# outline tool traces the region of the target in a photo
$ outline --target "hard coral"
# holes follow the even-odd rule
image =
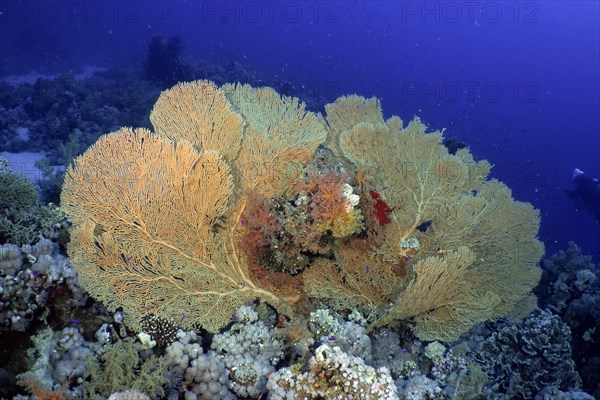
[[[271,374],[268,379],[267,386],[271,400],[281,400],[294,398],[313,399],[338,399],[395,400],[399,399],[396,387],[388,369],[384,367],[376,369],[365,364],[363,359],[343,352],[340,348],[324,344],[317,348],[314,355],[307,362],[293,365],[287,368],[283,368]]]
[[[8,167],[8,162],[0,156],[0,243],[12,243],[20,245],[33,243],[39,240],[41,236],[53,239],[58,238],[63,228],[67,226],[65,214],[52,204],[45,205],[41,202],[34,184],[31,180],[16,173],[12,173]]]
[[[599,354],[600,344],[600,288],[600,265],[595,265],[591,256],[584,255],[581,249],[575,243],[570,242],[568,248],[555,254],[543,262],[543,273],[540,285],[535,289],[540,299],[540,307],[549,308],[559,315],[570,327],[572,334],[573,357],[581,374],[583,382],[583,388],[598,395],[600,394],[600,356],[591,356],[591,354]]]
[[[557,316],[546,310],[537,309],[520,324],[509,324],[502,326],[483,343],[481,349],[475,353],[475,358],[480,362],[488,376],[504,391],[514,399],[530,399],[546,386],[555,386],[562,390],[570,390],[578,388],[581,383],[580,377],[574,368],[574,363],[571,357],[571,332],[568,326]]]

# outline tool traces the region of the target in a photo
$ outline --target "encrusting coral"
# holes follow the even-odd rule
[[[326,117],[306,111],[298,99],[279,96],[273,89],[227,84],[220,88],[207,80],[180,84],[162,93],[150,115],[155,130],[123,128],[102,137],[68,168],[60,203],[73,222],[69,253],[85,287],[112,310],[122,306],[134,326],[147,314],[215,331],[229,323],[236,308],[259,298],[292,317],[306,311],[312,300],[319,300],[342,312],[357,308],[370,317],[371,328],[410,319],[414,333],[422,339],[453,340],[478,322],[504,315],[519,319],[533,308],[531,289],[538,281],[542,244],[536,238],[540,216],[529,204],[512,201],[510,190],[496,180],[486,181],[491,164],[475,161],[466,148],[451,155],[442,143],[442,132],[427,133],[418,118],[406,125],[396,116],[384,121],[378,101],[357,96],[343,97],[326,107]],[[269,257],[259,257],[267,248],[272,256],[283,242],[304,259],[280,269],[268,267]],[[329,148],[328,162],[315,162],[321,144]]]

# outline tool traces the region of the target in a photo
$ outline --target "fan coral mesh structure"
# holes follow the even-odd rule
[[[284,299],[255,285],[239,257],[233,241],[245,200],[243,193],[258,186],[263,193],[272,193],[270,173],[301,157],[307,158],[325,137],[325,131],[315,115],[304,111],[296,100],[280,97],[270,89],[253,89],[243,86],[229,86],[231,96],[237,99],[243,112],[252,113],[254,107],[270,117],[244,121],[241,115],[235,112],[222,91],[209,82],[199,81],[179,85],[161,95],[151,115],[157,131],[125,128],[102,137],[81,156],[67,173],[60,203],[73,222],[72,240],[69,251],[85,287],[95,297],[105,302],[110,310],[121,306],[136,322],[149,313],[177,320],[183,315],[184,326],[199,324],[213,332],[230,321],[232,311],[251,299],[261,298],[284,309],[293,299]]]
[[[383,232],[381,242],[359,260],[366,264],[376,262],[370,270],[375,276],[380,269],[386,277],[384,286],[364,277],[364,271],[344,265],[331,263],[329,268],[342,277],[335,282],[322,279],[328,272],[319,271],[317,280],[307,274],[307,285],[314,297],[329,296],[336,289],[336,305],[345,297],[346,302],[355,306],[387,303],[382,309],[378,306],[379,317],[371,327],[386,325],[400,319],[412,319],[414,333],[422,339],[454,340],[476,323],[503,315],[519,320],[536,306],[531,291],[540,278],[538,262],[543,253],[543,245],[536,237],[539,226],[539,213],[528,204],[513,201],[509,188],[496,180],[486,181],[491,165],[484,161],[476,163],[467,149],[462,149],[452,156],[442,143],[442,132],[425,133],[426,127],[417,117],[406,126],[398,117],[383,120],[379,103],[374,99],[367,100],[358,96],[348,96],[326,106],[329,134],[328,143],[332,150],[356,168],[362,170],[363,180],[368,187],[380,191],[380,196],[393,210],[390,223]],[[350,287],[336,283],[366,281],[385,290],[364,290],[369,286],[359,283]],[[401,273],[389,273],[390,265],[408,274],[408,279]]]
[[[378,101],[355,96],[343,97],[326,107],[326,117],[306,111],[298,99],[280,96],[271,89],[229,84],[219,88],[208,80],[181,84],[162,93],[150,115],[155,131],[126,128],[103,136],[68,168],[60,203],[73,222],[70,256],[87,290],[111,309],[122,307],[131,317],[132,324],[150,314],[215,331],[229,323],[233,311],[249,300],[262,299],[291,317],[305,312],[311,300],[319,300],[342,312],[357,308],[370,315],[372,328],[407,319],[416,335],[423,339],[453,340],[475,323],[506,315],[518,320],[532,309],[536,299],[529,293],[540,277],[537,263],[544,249],[536,238],[540,216],[529,204],[513,201],[510,190],[498,181],[486,179],[491,166],[486,161],[476,162],[466,148],[452,155],[442,144],[442,132],[425,133],[425,127],[417,118],[405,126],[397,116],[384,121]],[[257,262],[247,231],[257,227],[242,218],[247,203],[256,209],[245,216],[258,215],[293,232],[305,228],[307,234],[289,235],[287,246],[293,247],[293,240],[306,241],[316,229],[321,243],[310,246],[303,242],[302,249],[318,248],[326,243],[331,252],[304,254],[306,267],[289,272],[274,272]],[[318,197],[309,190],[308,177],[339,173],[347,182],[340,182],[359,210],[348,210],[364,216],[365,229],[352,229],[341,235],[313,224],[324,211],[305,205]],[[282,241],[276,230],[265,230],[257,246]],[[328,146],[334,162],[316,158],[319,145]],[[342,209],[331,222],[332,228],[346,217]]]

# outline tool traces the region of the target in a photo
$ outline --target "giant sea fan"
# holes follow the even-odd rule
[[[537,263],[544,249],[536,237],[540,215],[528,204],[513,201],[509,190],[501,182],[486,180],[491,165],[474,161],[467,148],[450,155],[443,145],[441,132],[427,133],[418,118],[406,125],[397,117],[384,121],[378,101],[357,96],[343,97],[326,107],[326,118],[307,111],[297,99],[280,96],[270,88],[255,89],[247,85],[226,85],[220,88],[205,80],[177,85],[160,96],[151,115],[155,131],[125,128],[104,136],[77,159],[67,173],[60,203],[74,224],[69,252],[87,290],[111,309],[123,306],[134,326],[147,313],[178,321],[184,313],[183,326],[200,325],[214,332],[228,323],[235,308],[256,297],[295,317],[315,298],[342,312],[357,308],[370,315],[371,328],[408,319],[419,338],[453,340],[475,323],[505,315],[518,318],[533,308],[530,291],[540,277]],[[280,197],[290,171],[309,163],[320,143],[329,147],[357,180],[354,184],[363,196],[363,207],[369,207],[365,197],[375,191],[390,208],[389,223],[377,227],[377,233],[336,239],[333,257],[314,256],[309,267],[293,278],[296,285],[289,285],[280,272],[276,280],[263,270],[259,275],[239,244],[246,227],[239,221],[251,192],[267,198]]]

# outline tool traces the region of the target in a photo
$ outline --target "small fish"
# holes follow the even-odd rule
[[[249,306],[253,306],[253,304],[252,300],[248,300],[247,305]]]
[[[327,339],[330,341],[335,341],[335,337],[331,336]]]
[[[183,322],[185,317],[185,316],[183,313],[181,317],[181,322]]]
[[[409,351],[405,348],[403,348],[402,351],[403,353],[407,353]]]
[[[75,319],[71,319],[70,322],[74,324],[79,324],[80,322],[79,320]]]
[[[241,284],[241,288],[244,289],[245,287],[245,282],[242,282]]]
[[[412,260],[412,256],[407,254],[406,253],[406,257],[408,260]]]
[[[231,318],[232,321],[236,321],[237,320],[237,316],[236,318],[235,313],[232,313]]]
[[[132,256],[129,256],[126,261],[126,263],[127,265],[132,258]]]
[[[268,379],[271,374],[276,370],[274,369],[272,370],[271,370],[265,375],[265,379],[266,378]],[[262,397],[262,393],[261,395],[258,399],[260,400]]]
[[[244,220],[240,220],[241,226],[245,226],[245,221]]]
[[[369,271],[369,266],[367,265],[365,269],[365,273],[368,273]]]
[[[387,186],[383,186],[382,190],[386,190],[389,189],[389,186],[385,185]]]

